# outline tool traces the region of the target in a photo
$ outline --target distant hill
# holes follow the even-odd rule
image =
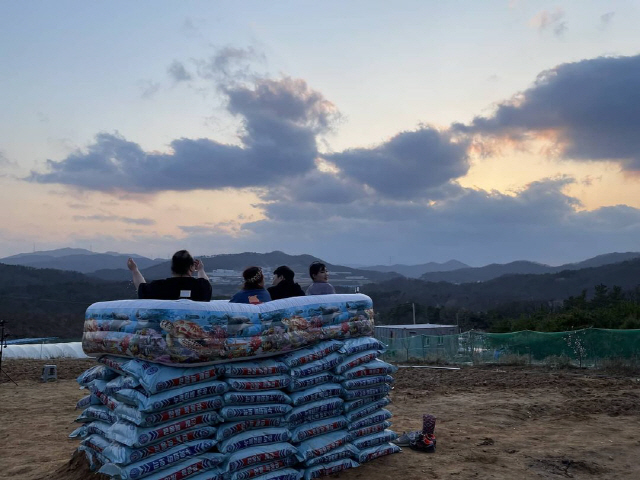
[[[389,266],[385,265],[363,266],[362,269],[383,272],[396,272],[408,278],[418,278],[425,273],[436,272],[444,272],[456,270],[464,268],[472,268],[468,265],[456,260],[450,260],[443,263],[431,262],[415,265],[395,264]]]
[[[576,270],[591,267],[595,267],[617,263],[636,258],[640,258],[640,252],[628,252],[624,253],[613,253],[601,255],[576,263],[571,263],[558,266],[551,266],[529,261],[517,261],[505,264],[492,264],[481,267],[475,267],[463,268],[451,271],[432,272],[423,274],[419,279],[429,282],[447,282],[457,284],[488,281],[504,275],[556,273],[566,270]]]
[[[163,259],[150,259],[139,255],[121,254],[113,252],[103,253],[95,253],[85,249],[67,248],[54,250],[20,254],[0,259],[0,263],[8,265],[15,265],[30,266],[36,268],[47,268],[85,273],[91,273],[99,270],[110,269],[118,269],[123,267],[129,257],[135,258],[140,268],[147,268],[162,262],[167,262]]]

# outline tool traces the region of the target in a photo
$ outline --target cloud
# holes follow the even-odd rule
[[[370,149],[353,149],[327,156],[345,175],[354,180],[361,181],[381,194],[395,198],[405,198],[429,194],[429,190],[436,189],[450,181],[465,175],[469,168],[467,153],[469,145],[468,140],[456,141],[448,131],[441,132],[431,127],[423,127],[415,131],[399,133],[387,142]]]
[[[133,218],[120,216],[110,215],[105,215],[95,214],[97,215],[81,216],[74,216],[73,219],[77,221],[87,221],[110,222],[120,222],[128,224],[141,225],[146,226],[155,225],[156,223],[154,220],[146,218]]]
[[[141,80],[137,83],[140,90],[140,94],[142,98],[147,99],[151,98],[159,91],[160,87],[160,83],[149,80]]]
[[[180,82],[192,80],[192,76],[186,69],[183,63],[176,60],[174,60],[168,68],[167,71],[170,77],[176,82]]]
[[[257,74],[254,70],[254,66],[266,63],[266,58],[264,54],[253,47],[242,48],[227,46],[226,47],[218,48],[212,56],[205,60],[196,61],[198,75],[202,78],[216,81],[224,85],[235,85],[241,81],[255,81],[264,77]]]
[[[615,11],[610,11],[600,16],[600,23],[599,25],[601,30],[603,30],[607,28],[611,23],[615,15]]]
[[[541,73],[532,87],[517,95],[511,101],[500,104],[490,117],[476,117],[470,125],[453,124],[453,131],[507,137],[520,141],[529,137],[551,139],[557,152],[565,158],[584,161],[597,160],[617,161],[625,171],[640,172],[640,136],[636,135],[640,128],[640,91],[637,87],[640,83],[640,55],[628,57],[602,57],[563,64]]]
[[[551,29],[556,36],[560,36],[567,31],[567,22],[563,20],[565,13],[562,8],[557,8],[553,11],[544,10],[535,15],[530,21],[530,25],[535,28],[540,32],[543,32]]]
[[[144,152],[141,147],[117,134],[103,133],[96,135],[95,142],[82,151],[77,151],[60,161],[46,160],[47,173],[33,171],[27,180],[42,183],[59,183],[98,191],[150,193],[166,190],[179,190],[260,187],[279,183],[288,177],[302,175],[315,168],[315,160],[318,155],[315,135],[328,131],[338,114],[337,109],[319,93],[310,89],[304,81],[285,78],[278,80],[261,79],[251,88],[242,85],[225,87],[229,112],[242,118],[241,146],[220,143],[209,139],[177,139],[171,142],[169,153]]]

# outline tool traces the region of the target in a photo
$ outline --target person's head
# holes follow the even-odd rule
[[[309,274],[311,278],[314,282],[328,282],[328,272],[325,264],[321,262],[317,261],[311,264],[309,268]]]
[[[273,285],[277,285],[279,283],[284,280],[291,282],[293,282],[294,276],[295,274],[292,269],[287,266],[283,265],[275,269],[273,273]]]
[[[243,285],[244,290],[248,290],[259,289],[264,287],[264,278],[262,270],[260,267],[253,266],[247,268],[243,271],[244,287]]]
[[[174,275],[192,275],[194,268],[194,260],[190,253],[186,250],[180,250],[173,255],[171,263],[171,270]]]

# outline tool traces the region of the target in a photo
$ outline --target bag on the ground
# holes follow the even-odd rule
[[[69,436],[69,438],[74,438],[79,437],[83,438],[89,435],[94,434],[100,435],[106,438],[108,429],[112,426],[110,423],[99,421],[95,421],[83,424],[72,432]]]
[[[383,351],[386,349],[386,345],[376,339],[372,337],[358,337],[360,338],[349,339],[345,340],[343,346],[339,348],[339,352],[346,355],[350,355],[364,351],[371,350],[376,350]]]
[[[225,421],[233,421],[250,419],[282,416],[288,414],[292,409],[291,405],[285,404],[260,404],[256,405],[249,405],[243,406],[239,405],[233,406],[225,406],[220,410],[220,414]]]
[[[276,390],[265,390],[267,391],[249,392],[230,392],[223,395],[224,405],[243,405],[250,404],[273,403],[282,403],[291,404],[291,397],[282,391]]]
[[[336,374],[342,374],[346,371],[365,363],[369,362],[373,360],[381,353],[377,350],[373,351],[368,351],[356,353],[346,357],[343,361],[336,366],[334,370]]]
[[[155,412],[142,412],[131,406],[121,403],[114,411],[119,418],[133,423],[138,426],[149,427],[163,423],[190,416],[195,414],[210,413],[222,407],[223,403],[221,397],[217,396],[199,400],[191,403],[181,405],[177,407]],[[217,420],[222,422],[222,417]]]
[[[117,373],[103,365],[97,365],[92,367],[80,374],[77,378],[77,383],[83,386],[88,386],[92,382],[96,380],[103,380],[107,381],[111,380],[117,376]]]
[[[369,397],[365,397],[359,398],[355,400],[345,402],[344,407],[345,412],[350,412],[367,406],[384,399],[387,398],[386,394],[380,394]]]
[[[350,423],[352,423],[361,418],[373,413],[382,408],[388,405],[391,401],[388,397],[384,397],[377,400],[372,401],[364,406],[354,409],[349,407],[351,402],[345,402],[345,416]]]
[[[294,465],[298,462],[294,455],[284,458],[246,468],[232,473],[227,480],[246,480],[253,479],[262,475],[269,474],[276,471],[281,470]]]
[[[334,431],[344,429],[347,427],[348,423],[344,416],[338,416],[307,423],[306,423],[294,429],[291,434],[291,441],[295,443],[301,442],[315,436],[317,436]]]
[[[286,426],[286,422],[283,416],[278,417],[259,418],[223,423],[219,425],[216,434],[216,438],[219,442],[243,432],[263,428],[268,428]]]
[[[343,381],[342,384],[343,387],[348,390],[365,388],[376,386],[385,383],[389,384],[394,382],[394,378],[388,374],[383,376],[372,376],[353,379]]]
[[[349,430],[352,431],[368,426],[383,422],[387,420],[392,417],[392,413],[385,409],[380,409],[380,410],[359,419],[349,424]]]
[[[340,380],[352,379],[369,376],[377,376],[391,374],[395,373],[399,368],[379,359],[375,359],[345,371],[342,374]]]
[[[318,420],[329,417],[341,415],[342,411],[342,407],[344,402],[341,398],[328,398],[321,400],[305,404],[294,408],[288,416],[286,417],[290,427],[294,427],[306,422]]]
[[[117,417],[110,409],[103,405],[92,405],[83,410],[81,414],[76,418],[75,422],[86,423],[96,421],[106,422],[107,423],[112,424],[117,421]]]
[[[121,366],[126,373],[133,376],[138,379],[143,388],[151,395],[187,385],[191,385],[214,380],[218,377],[220,367],[212,366],[204,366],[184,368],[167,366],[148,362],[136,359],[133,359]]]
[[[334,377],[335,376],[328,372],[324,372],[319,374],[305,377],[295,377],[291,378],[291,382],[288,388],[288,391],[291,392],[301,391],[309,388],[329,382],[333,381]]]
[[[343,342],[335,340],[328,340],[320,343],[312,347],[300,349],[285,355],[279,359],[291,368],[306,364],[320,359],[340,349],[343,344]]]
[[[230,455],[225,465],[225,469],[229,472],[234,472],[258,464],[285,458],[296,453],[297,449],[292,445],[288,443],[278,443],[274,444],[264,445],[244,449]]]
[[[383,432],[377,433],[363,437],[353,439],[352,444],[357,448],[361,450],[373,447],[381,444],[390,442],[396,439],[398,435],[394,432],[390,430],[384,430]]]
[[[343,394],[343,398],[347,401],[352,400],[359,398],[375,396],[381,395],[385,395],[393,388],[387,384],[381,384],[376,386],[365,388],[349,390],[345,390]]]
[[[309,460],[313,458],[322,456],[331,451],[348,443],[351,437],[348,431],[337,431],[311,438],[301,443],[297,447],[296,457],[302,462]]]
[[[264,359],[259,361],[234,362],[225,364],[222,368],[224,369],[224,374],[228,377],[249,377],[270,376],[282,374],[288,372],[289,368],[286,364],[281,361],[272,359]]]
[[[239,391],[248,391],[265,390],[282,389],[288,386],[291,381],[291,377],[288,375],[274,375],[276,376],[260,377],[247,377],[227,378],[226,381],[232,390]]]
[[[343,391],[342,386],[336,383],[327,383],[301,391],[291,393],[289,396],[294,406],[298,406],[315,401],[321,400],[326,398],[337,397],[341,395]]]
[[[122,389],[114,394],[115,398],[136,408],[141,411],[149,412],[162,410],[195,400],[222,394],[228,391],[228,385],[222,381],[213,380],[213,381],[173,389],[152,395],[149,395],[144,392],[134,389]]]
[[[402,451],[400,447],[389,443],[376,446],[362,450],[358,454],[357,452],[356,458],[358,462],[363,463],[370,461],[379,457],[400,452]]]
[[[291,434],[287,428],[264,428],[266,429],[254,430],[240,433],[229,438],[221,442],[218,446],[220,452],[228,454],[236,452],[243,449],[259,445],[264,445],[274,443],[287,442],[291,439]]]
[[[349,458],[339,460],[329,463],[323,463],[306,469],[304,475],[304,480],[311,480],[325,476],[332,475],[345,470],[358,467],[358,463]]]
[[[348,443],[345,445],[337,448],[323,455],[318,457],[314,457],[304,462],[304,465],[308,467],[320,464],[328,463],[347,458],[356,458],[356,456],[360,451],[350,443]]]
[[[385,421],[380,423],[364,427],[354,430],[350,431],[353,439],[362,437],[382,432],[391,426],[391,422]]]
[[[342,362],[343,358],[341,354],[334,352],[318,360],[296,367],[291,368],[291,372],[290,373],[292,377],[306,377],[330,370]]]

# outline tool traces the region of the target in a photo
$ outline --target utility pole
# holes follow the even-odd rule
[[[415,307],[415,303],[412,302],[412,308],[413,318],[413,322],[414,326],[416,324]]]

